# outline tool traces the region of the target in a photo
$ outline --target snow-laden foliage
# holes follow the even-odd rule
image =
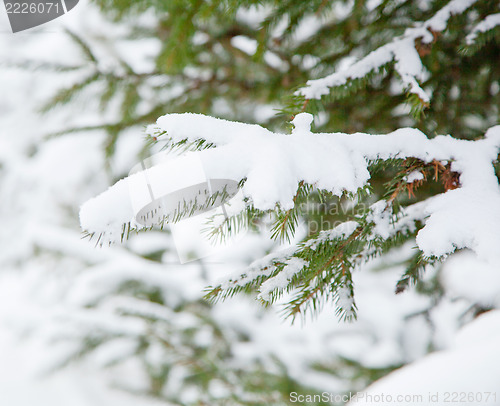
[[[373,71],[378,70],[390,63],[394,63],[394,67],[405,87],[419,98],[423,104],[428,104],[430,98],[424,89],[419,84],[427,76],[416,47],[416,40],[420,41],[424,46],[433,42],[438,34],[446,29],[449,18],[453,15],[462,13],[478,0],[452,0],[431,18],[423,23],[419,23],[414,27],[406,29],[404,35],[394,39],[389,43],[372,52],[362,59],[340,71],[323,78],[308,81],[305,87],[297,91],[307,99],[317,99],[330,92],[332,88],[347,84],[349,81],[363,78]],[[473,32],[483,29],[475,28]]]
[[[497,316],[474,318],[499,306],[498,262],[490,257],[497,217],[493,210],[498,188],[491,171],[497,135],[498,107],[498,3],[489,1],[352,2],[315,0],[274,2],[171,0],[114,1],[95,0],[108,14],[81,0],[76,10],[53,24],[64,23],[70,31],[18,36],[2,35],[0,86],[3,92],[0,141],[0,218],[2,222],[0,261],[0,404],[13,405],[192,405],[222,405],[291,404],[289,392],[346,394],[361,390],[399,366],[416,361],[415,368],[402,369],[369,392],[395,395],[434,390],[439,382],[448,390],[497,391],[498,353],[495,349]],[[203,149],[208,162],[236,149],[233,140],[248,150],[233,167],[240,172],[248,206],[242,211],[215,218],[209,224],[216,239],[247,227],[259,234],[247,233],[240,244],[216,259],[179,266],[169,231],[134,234],[121,245],[100,249],[79,238],[78,206],[121,178],[140,160],[163,147]],[[130,231],[119,226],[133,218],[129,191],[118,194],[114,186],[105,199],[97,198],[84,211],[88,227],[97,230],[92,242],[119,239]],[[142,127],[163,115],[186,111],[259,125],[268,129],[201,116],[188,116],[209,128],[232,127],[231,137],[218,138],[225,130],[208,134],[217,144],[199,140],[174,144],[163,128],[152,126],[150,144],[141,139]],[[372,51],[390,62],[364,76],[328,90],[321,98],[308,100],[295,92],[308,82],[373,60]],[[319,318],[302,326],[283,323],[275,311],[252,302],[256,296],[264,304],[279,302],[290,316],[308,302]],[[418,140],[411,150],[426,151],[444,159],[392,157],[393,149],[373,142],[409,132],[396,149],[407,152],[405,141]],[[481,261],[468,249],[450,255],[443,264],[422,254],[421,249],[444,253],[468,245],[490,262]],[[165,123],[180,140],[183,129],[193,129],[183,116],[166,116]],[[329,192],[313,184],[323,178],[317,166],[340,172],[325,185],[338,187]],[[414,41],[401,41],[433,20],[444,24]],[[304,171],[307,181],[294,170],[309,151],[319,154]],[[212,306],[203,299],[203,286],[212,285],[211,298],[237,296]],[[430,99],[426,103],[410,90],[414,80]],[[260,159],[251,138],[273,151]],[[323,152],[303,140],[326,139]],[[335,323],[335,311],[344,318],[358,317],[355,323]],[[56,372],[41,381],[35,378],[48,368]],[[314,114],[311,132],[302,112]],[[284,130],[295,115],[293,134]],[[39,106],[48,114],[42,117],[32,111]],[[364,142],[379,146],[368,154]],[[293,163],[286,154],[302,157]],[[477,398],[462,403],[476,406]],[[281,185],[279,176],[292,181]],[[465,324],[456,343],[455,334]]]
[[[477,24],[466,38],[466,42],[468,45],[472,45],[480,34],[485,33],[497,27],[500,23],[500,13],[492,14],[485,17],[485,19]]]
[[[443,258],[458,249],[471,248],[480,258],[493,263],[499,260],[498,254],[500,221],[500,190],[493,165],[500,151],[500,126],[490,128],[483,139],[473,141],[459,140],[449,136],[439,136],[429,139],[417,129],[405,128],[386,135],[312,133],[310,127],[312,116],[301,112],[292,122],[294,128],[291,134],[274,133],[258,126],[232,122],[194,114],[176,114],[159,117],[158,128],[150,128],[159,143],[167,146],[208,144],[213,147],[197,152],[212,177],[223,179],[234,179],[245,184],[242,189],[252,211],[262,212],[273,210],[293,211],[298,188],[307,186],[338,196],[348,193],[354,195],[367,186],[370,176],[369,168],[374,162],[401,159],[418,159],[422,167],[434,164],[449,168],[457,182],[446,186],[449,190],[417,204],[419,216],[411,215],[415,211],[411,205],[394,214],[392,205],[393,197],[375,204],[354,219],[348,233],[334,233],[325,238],[324,233],[307,239],[293,251],[256,265],[256,270],[218,286],[211,291],[210,296],[219,296],[251,285],[260,287],[260,299],[273,302],[283,291],[298,287],[299,295],[289,303],[289,314],[296,315],[323,293],[325,285],[337,299],[341,288],[347,286],[353,295],[350,273],[359,262],[368,259],[370,253],[382,253],[382,245],[401,233],[413,233],[417,227],[415,221],[424,224],[415,237],[424,258]],[[121,234],[106,234],[110,230],[122,230],[128,223],[134,223],[134,214],[126,203],[132,190],[126,186],[130,178],[126,178],[82,207],[80,216],[83,229],[92,234],[102,235],[106,238],[121,238]],[[339,308],[340,314],[353,314],[355,306],[353,301],[349,309]],[[402,182],[411,184],[416,180],[406,177]],[[319,282],[318,277],[324,274],[329,275]],[[318,260],[321,252],[327,257]]]

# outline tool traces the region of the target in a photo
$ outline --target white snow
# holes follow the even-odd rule
[[[306,266],[307,268],[308,262],[302,259],[295,257],[293,257],[286,261],[286,264],[280,272],[275,276],[266,280],[264,283],[262,283],[259,289],[259,298],[265,301],[269,301],[271,293],[275,290],[282,290],[287,287],[291,279],[299,272]]]
[[[483,33],[493,29],[500,24],[500,13],[497,13],[486,16],[484,20],[477,24],[466,37],[466,43],[471,46],[475,41],[479,33]]]
[[[475,3],[478,1],[476,0],[452,0],[441,9],[430,19],[426,21],[423,25],[426,29],[429,28],[434,31],[440,32],[446,29],[447,23],[450,17],[453,15],[461,14]]]
[[[133,221],[134,217],[134,213],[130,197],[129,184],[124,178],[108,189],[111,193],[105,192],[94,198],[87,201],[80,209],[80,223],[83,230],[100,230],[107,235],[110,240],[116,241],[120,239],[124,224]]]
[[[252,281],[262,276],[269,276],[274,270],[273,264],[278,263],[286,263],[286,261],[290,260],[295,251],[295,247],[290,247],[290,248],[271,253],[251,263],[243,273],[239,270],[233,273],[233,275],[225,275],[223,279],[219,280],[217,284],[221,284],[222,288],[225,289],[235,285],[239,286],[243,286]]]
[[[492,265],[479,260],[472,252],[463,252],[453,256],[444,264],[441,276],[442,283],[447,289],[449,296],[455,299],[466,299],[473,303],[477,303],[485,308],[492,307],[500,307],[500,273],[497,265]]]
[[[328,230],[321,230],[316,238],[308,240],[305,244],[305,246],[313,250],[323,243],[329,241],[339,238],[346,238],[353,233],[356,228],[358,227],[358,223],[354,221],[348,221],[344,222],[333,228]]]
[[[397,403],[410,403],[422,405],[448,405],[455,396],[462,405],[498,405],[500,401],[499,397],[500,355],[498,344],[500,337],[500,311],[496,310],[482,315],[462,329],[456,336],[456,343],[449,350],[434,353],[425,357],[421,360],[393,372],[359,393],[358,397],[348,404],[353,405],[387,405]]]
[[[417,170],[415,171],[413,171],[406,176],[405,179],[408,183],[412,183],[424,179],[424,176],[422,172]]]
[[[393,234],[393,230],[396,231],[396,229],[393,224],[394,217],[391,208],[388,206],[386,201],[382,200],[377,202],[370,207],[371,211],[367,216],[367,220],[374,223],[373,233],[373,237],[380,237],[383,239],[387,239]]]
[[[234,47],[239,49],[249,55],[254,55],[257,49],[258,44],[257,41],[246,36],[242,35],[237,35],[239,36],[233,36],[230,41],[231,45]]]
[[[344,284],[338,289],[336,293],[337,295],[337,299],[336,303],[339,309],[343,310],[348,318],[353,317],[353,312],[354,298],[351,293],[349,288],[345,285],[345,281]]]

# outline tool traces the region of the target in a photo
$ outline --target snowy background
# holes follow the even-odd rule
[[[214,325],[223,332],[232,347],[227,369],[247,370],[258,364],[273,372],[279,363],[293,380],[318,391],[339,394],[352,390],[374,395],[423,395],[422,404],[446,404],[445,392],[483,393],[483,399],[466,397],[460,404],[500,404],[500,311],[492,310],[472,319],[484,309],[500,308],[500,266],[481,264],[470,251],[456,254],[442,267],[426,272],[427,283],[440,283],[446,293],[439,299],[413,291],[394,296],[394,287],[403,269],[375,261],[354,275],[359,319],[353,323],[339,323],[332,308],[325,308],[318,317],[303,324],[284,321],[275,308],[264,309],[251,297],[238,297],[192,313],[189,304],[199,305],[205,287],[276,248],[265,236],[249,235],[233,250],[215,260],[178,264],[171,235],[157,232],[135,235],[125,244],[101,249],[82,239],[78,216],[80,206],[123,176],[138,162],[137,155],[145,140],[142,127],[122,134],[111,162],[106,162],[103,150],[105,133],[90,131],[48,138],[48,134],[74,126],[100,123],[104,118],[93,108],[91,100],[79,100],[81,108],[40,114],[39,107],[56,89],[75,80],[80,73],[60,73],[45,69],[21,69],[12,64],[30,60],[70,64],[81,57],[62,29],[66,26],[84,36],[113,35],[125,28],[107,23],[92,6],[82,1],[71,13],[41,28],[12,35],[5,12],[0,12],[0,267],[0,405],[13,406],[76,406],[168,404],[142,395],[148,385],[144,361],[152,368],[170,356],[154,338],[140,358],[136,356],[141,339],[149,334],[149,329],[167,325],[172,338],[190,328],[197,330],[191,342],[180,343],[188,354],[195,347],[210,349],[216,346]],[[164,396],[188,404],[204,397],[202,389],[186,382],[186,368],[174,359],[169,381],[163,388]],[[377,381],[366,391],[364,380],[351,376],[344,360],[378,371],[410,364]],[[129,280],[159,291],[166,305],[160,307],[120,289]],[[135,66],[148,66],[148,52],[155,52],[157,44],[147,44],[126,54]],[[77,357],[83,339],[100,337],[112,337],[87,356]],[[224,397],[231,388],[226,383],[215,379],[208,384],[211,398]],[[412,256],[413,244],[391,253],[393,263]],[[379,398],[359,398],[354,404],[385,404]],[[139,315],[154,314],[155,324],[145,323]],[[314,365],[322,365],[338,373],[328,373]],[[440,397],[431,401],[428,394],[438,392]],[[203,324],[201,314],[214,321]],[[159,252],[159,258],[148,260]]]

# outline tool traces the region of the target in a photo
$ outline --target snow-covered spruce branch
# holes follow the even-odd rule
[[[308,81],[305,87],[298,90],[297,94],[301,95],[308,99],[318,99],[330,93],[332,88],[346,85],[354,80],[362,79],[372,72],[377,71],[389,64],[394,64],[394,69],[398,74],[405,88],[412,94],[416,95],[422,104],[427,105],[431,98],[420,85],[425,76],[425,70],[416,47],[417,39],[423,44],[429,44],[435,41],[435,33],[441,32],[446,29],[449,18],[454,15],[463,13],[479,0],[452,0],[431,18],[415,27],[408,28],[403,35],[395,38],[387,44],[380,47],[350,66],[323,78]],[[481,29],[479,26],[474,32]]]
[[[354,194],[367,185],[370,178],[369,166],[374,162],[413,158],[429,165],[448,166],[458,177],[458,187],[392,214],[391,198],[372,205],[366,213],[339,228],[323,232],[294,249],[274,255],[252,265],[246,273],[221,284],[209,293],[210,297],[226,296],[251,288],[259,288],[261,301],[273,302],[284,292],[300,287],[287,310],[291,316],[309,306],[315,307],[326,293],[337,301],[346,286],[351,286],[350,272],[360,262],[398,244],[403,236],[414,235],[424,258],[443,258],[457,249],[470,248],[483,260],[498,261],[500,240],[500,189],[493,165],[500,150],[500,126],[490,128],[483,139],[472,141],[460,140],[446,135],[430,139],[417,129],[404,128],[385,135],[330,133],[311,133],[312,116],[302,112],[292,122],[294,129],[291,134],[274,133],[259,126],[223,120],[196,114],[171,114],[158,118],[156,132],[158,142],[172,146],[183,145],[200,146],[201,151],[191,152],[198,155],[216,178],[245,180],[241,190],[254,211],[293,210],[298,188],[309,185],[341,197],[346,192]],[[109,239],[118,239],[125,224],[134,223],[126,178],[82,206],[80,215],[82,228],[90,233],[104,234]],[[422,176],[412,168],[404,182],[423,182]],[[346,317],[354,313],[354,301],[342,300],[351,303],[351,308],[340,312]],[[203,149],[208,143],[213,147]]]
[[[430,215],[423,230],[419,234],[419,246],[427,256],[442,256],[450,253],[456,248],[470,247],[486,258],[495,252],[490,241],[498,243],[500,238],[496,231],[499,218],[499,187],[492,163],[497,159],[500,142],[500,126],[489,129],[484,139],[476,141],[457,140],[449,136],[440,136],[430,139],[418,130],[409,128],[400,129],[386,135],[352,134],[335,133],[331,134],[311,133],[309,126],[313,117],[306,113],[297,115],[292,122],[295,127],[291,135],[273,133],[259,126],[233,122],[192,114],[174,114],[161,117],[157,124],[168,133],[164,137],[177,142],[205,139],[216,147],[199,152],[207,166],[221,178],[236,179],[246,179],[243,191],[257,210],[273,210],[278,203],[284,210],[293,208],[297,185],[303,182],[340,196],[345,192],[355,193],[369,182],[368,164],[372,161],[414,157],[426,162],[439,161],[451,162],[451,169],[460,174],[460,188],[451,190],[428,203],[427,211]],[[440,236],[440,244],[435,244],[434,235]],[[457,224],[456,219],[462,219],[465,225]]]
[[[488,16],[482,21],[476,25],[466,37],[466,41],[467,45],[473,45],[477,39],[478,35],[483,34],[494,29],[500,25],[500,13],[495,13],[497,14],[492,14]]]
[[[332,230],[322,231],[318,237],[294,247],[274,253],[252,263],[246,271],[224,281],[214,288],[210,288],[206,297],[213,300],[229,297],[241,291],[253,288],[258,288],[260,292],[258,297],[263,304],[273,303],[285,292],[294,292],[293,296],[284,309],[284,315],[294,318],[311,308],[318,310],[326,296],[332,298],[337,304],[339,316],[344,319],[351,319],[355,317],[356,307],[354,300],[353,284],[348,260],[360,252],[353,253],[348,251],[357,251],[361,234],[369,232],[368,228],[362,227],[355,221],[344,223]]]
[[[500,33],[500,13],[499,13],[489,15],[483,20],[476,24],[466,37],[463,45],[460,50],[462,54],[470,56],[474,54],[484,47],[486,43],[495,38],[499,39]]]
[[[425,217],[424,203],[418,203],[403,209],[396,215],[392,213],[392,208],[383,200],[372,205],[369,210],[354,221],[347,221],[329,230],[324,230],[295,247],[288,248],[268,255],[254,262],[243,272],[228,276],[216,286],[209,288],[206,297],[211,300],[225,299],[243,291],[254,289],[259,291],[258,299],[264,304],[274,303],[286,293],[293,294],[284,307],[284,315],[293,318],[310,310],[317,310],[329,296],[337,306],[337,313],[344,321],[356,317],[352,271],[360,264],[406,241],[408,237],[416,235],[417,223],[422,223]],[[410,267],[397,284],[397,293],[403,291],[411,282],[416,280],[428,261],[420,260],[414,267]]]

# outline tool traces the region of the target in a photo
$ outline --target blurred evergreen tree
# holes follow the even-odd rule
[[[285,124],[300,111],[315,114],[315,131],[386,133],[402,127],[416,127],[429,136],[451,133],[455,138],[476,139],[498,121],[500,100],[500,29],[497,25],[478,34],[474,41],[466,40],[474,26],[499,10],[498,2],[490,0],[471,1],[463,12],[452,14],[443,30],[431,32],[435,39],[428,44],[417,39],[414,44],[427,72],[419,85],[432,96],[425,101],[403,84],[393,60],[333,88],[319,99],[307,98],[297,92],[309,79],[322,78],[363,57],[400,36],[417,22],[428,21],[450,1],[327,1],[323,0],[291,1],[262,0],[258,1],[232,0],[221,1],[155,0],[127,1],[94,0],[105,14],[128,27],[128,33],[121,40],[139,44],[151,41],[156,47],[150,69],[137,69],[133,63],[134,55],[115,51],[115,68],[108,69],[94,50],[101,40],[68,31],[86,60],[72,69],[84,72],[80,81],[59,91],[43,108],[44,112],[74,102],[74,96],[87,95],[103,113],[118,108],[119,112],[111,120],[83,127],[62,129],[59,134],[94,129],[107,131],[106,152],[112,158],[118,138],[126,129],[153,123],[159,116],[169,113],[195,112],[262,125],[273,130],[284,130]],[[357,205],[368,205],[384,197],[400,207],[456,187],[456,175],[447,164],[407,159],[373,163],[371,169],[371,194],[359,192]],[[254,380],[235,376],[236,381],[253,388],[275,384],[282,397],[277,400],[244,401],[235,393],[228,404],[286,404],[290,386],[298,387],[285,376],[270,376],[261,369]],[[222,373],[211,361],[212,357],[223,359],[230,346],[223,336],[216,334],[220,343],[217,355],[204,348],[188,357],[199,374],[194,380]],[[352,240],[337,241],[320,252],[307,253],[322,265],[335,267],[353,264],[332,262],[332,251],[345,250],[345,259],[362,248],[354,235]],[[324,218],[326,213],[282,212],[277,211],[273,236],[277,239],[292,236],[299,219],[315,215]],[[406,261],[406,271],[396,287],[398,293],[420,280],[421,272],[434,260],[417,253]],[[313,201],[326,207],[346,203],[352,196],[337,197],[300,185],[296,202]],[[294,316],[310,308],[317,310],[326,297],[320,288],[316,296],[305,290],[287,307],[287,315]],[[160,395],[168,375],[169,366],[167,362],[157,370],[151,369],[152,395]],[[377,250],[385,252],[415,238],[418,227],[379,244]],[[385,371],[369,370],[355,364],[353,377],[361,376],[364,383],[376,379]],[[440,295],[439,282],[417,283],[417,289],[430,295]],[[224,292],[216,287],[208,295],[216,298],[257,287],[251,284],[245,287]],[[216,331],[204,317],[206,304],[196,302],[193,313]],[[409,184],[405,177],[418,169],[424,174],[424,180]],[[349,214],[327,212],[331,223],[348,220]],[[295,288],[304,281],[299,279],[291,281]],[[192,332],[182,331],[187,343]],[[148,302],[157,303],[157,298],[147,296]],[[284,264],[275,264],[279,273]],[[353,366],[348,359],[342,364]],[[101,343],[94,342],[89,350]]]

